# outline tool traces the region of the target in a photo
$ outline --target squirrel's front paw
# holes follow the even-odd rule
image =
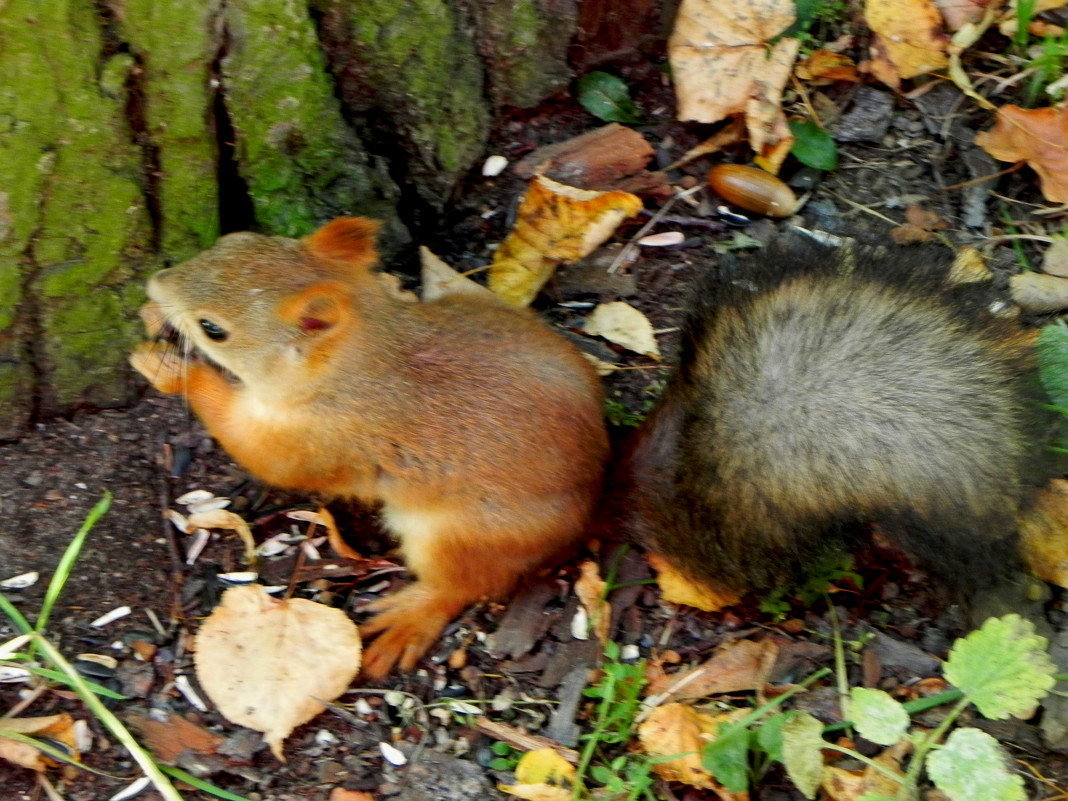
[[[182,392],[186,382],[188,365],[175,344],[161,341],[141,343],[130,356],[130,364],[140,373],[158,390],[166,394],[177,394]]]

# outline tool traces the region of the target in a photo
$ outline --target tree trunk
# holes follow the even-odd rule
[[[571,80],[566,57],[578,15],[574,0],[317,0],[228,0],[9,0],[0,6],[0,438],[16,437],[32,420],[83,406],[107,407],[128,404],[140,391],[125,358],[142,333],[137,314],[146,277],[161,266],[180,261],[212,243],[220,232],[244,228],[298,237],[339,214],[364,214],[384,220],[383,248],[392,253],[410,241],[405,222],[441,211],[455,186],[482,156],[490,126],[503,105],[532,106]]]

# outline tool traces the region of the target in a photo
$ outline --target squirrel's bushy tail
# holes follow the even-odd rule
[[[990,312],[993,296],[986,284],[950,285],[948,260],[937,251],[908,249],[895,256],[865,248],[847,257],[824,247],[795,243],[759,254],[753,264],[709,270],[697,285],[691,312],[683,330],[679,370],[660,405],[631,443],[619,475],[631,500],[626,523],[631,532],[691,576],[739,590],[771,587],[795,576],[827,548],[849,547],[875,527],[960,595],[993,580],[1016,563],[1015,522],[1050,474],[1044,446],[1051,426],[1036,375],[1033,339],[1015,322]]]

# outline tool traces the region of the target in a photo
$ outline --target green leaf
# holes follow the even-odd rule
[[[600,71],[593,71],[582,76],[577,83],[578,100],[585,109],[595,116],[605,121],[638,124],[644,121],[631,98],[628,86],[619,77]]]
[[[849,714],[858,731],[864,738],[880,745],[888,746],[894,744],[904,736],[910,723],[909,715],[901,704],[883,690],[855,687],[850,690],[851,701]]]
[[[1068,327],[1062,319],[1055,323],[1042,328],[1038,339],[1037,352],[1040,380],[1046,392],[1054,404],[1064,409],[1068,409]]]
[[[702,766],[732,793],[744,793],[748,788],[749,781],[748,768],[748,757],[750,734],[748,727],[736,724],[721,724],[718,730],[717,738],[703,747],[701,751]]]
[[[836,169],[838,156],[836,143],[827,131],[811,121],[790,120],[789,126],[794,137],[794,142],[791,148],[791,153],[806,166],[825,171]]]
[[[822,777],[823,765],[821,749],[824,744],[822,736],[823,724],[809,713],[802,712],[782,726],[783,744],[783,763],[791,780],[802,794],[809,799],[815,798]]]
[[[498,756],[510,756],[513,752],[513,748],[508,743],[501,741],[496,741],[490,745],[490,750]]]
[[[514,770],[517,761],[513,759],[507,759],[500,757],[492,759],[489,763],[489,768],[498,771],[505,771]]]
[[[1054,666],[1046,650],[1048,644],[1046,639],[1036,634],[1033,624],[1015,613],[1001,617],[988,619],[980,629],[956,641],[948,657],[944,672],[947,680],[962,691],[986,718],[1001,719],[1011,716],[1029,718],[1037,704],[1054,685]]]
[[[1022,777],[1007,770],[1004,754],[993,737],[975,728],[961,728],[952,732],[947,739],[945,746],[929,754],[926,764],[928,774],[936,786],[956,801],[1026,801]]]
[[[782,728],[784,724],[795,717],[798,713],[792,710],[785,713],[772,715],[764,720],[756,731],[756,740],[759,747],[771,760],[783,762],[783,741]]]

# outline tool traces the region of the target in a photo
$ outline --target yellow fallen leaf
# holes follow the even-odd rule
[[[722,798],[732,798],[727,792],[701,764],[700,751],[704,745],[715,740],[720,725],[742,719],[747,714],[747,710],[735,710],[727,714],[711,715],[696,711],[692,707],[679,703],[671,703],[654,708],[638,728],[639,739],[645,753],[654,758],[672,757],[676,758],[654,764],[653,770],[661,778],[667,781],[679,781],[695,787],[716,791]]]
[[[575,776],[575,768],[554,750],[550,748],[543,748],[528,752],[518,761],[515,771],[517,785],[498,785],[498,789],[527,801],[571,801]]]
[[[1023,109],[1013,104],[999,108],[993,129],[976,134],[975,142],[994,158],[1003,161],[1024,161],[1039,175],[1041,192],[1048,201],[1055,203],[1068,203],[1068,108],[1053,108]]]
[[[227,589],[220,604],[202,626],[196,638],[195,664],[199,683],[224,716],[231,722],[261,731],[275,756],[283,762],[282,741],[293,729],[321,712],[325,704],[342,694],[359,671],[361,644],[356,626],[342,611],[302,599],[279,601],[270,597],[258,586],[249,586]]]
[[[575,585],[575,593],[587,611],[591,629],[602,646],[607,643],[611,616],[611,605],[603,598],[606,582],[600,577],[597,563],[592,560],[586,560],[580,566],[581,574]]]
[[[901,81],[947,67],[949,63],[947,52],[949,38],[942,32],[942,16],[930,0],[869,0],[865,5],[865,19],[875,36],[871,49],[871,71],[880,81],[894,88],[899,87]]]
[[[681,119],[710,123],[738,114],[744,115],[751,145],[761,166],[776,174],[793,141],[781,107],[782,94],[798,52],[800,41],[792,38],[781,38],[771,47],[769,43],[796,20],[793,0],[738,0],[729,4],[717,0],[682,0],[668,47]]]
[[[600,336],[631,351],[659,360],[661,355],[652,325],[646,316],[637,309],[622,301],[599,304],[583,323],[583,331],[592,336]]]
[[[741,599],[738,594],[723,588],[717,588],[697,582],[677,570],[671,562],[659,554],[647,553],[647,559],[657,572],[657,582],[660,587],[662,598],[667,601],[694,607],[703,611],[716,611],[735,604]]]
[[[993,274],[987,265],[978,250],[970,246],[964,246],[957,251],[949,274],[946,279],[948,284],[957,285],[989,281],[993,278]]]
[[[1068,481],[1056,479],[1041,491],[1032,509],[1019,522],[1022,552],[1028,565],[1039,578],[1062,587],[1068,587]]]
[[[496,251],[494,261],[489,270],[489,288],[507,302],[517,306],[527,306],[550,277],[558,263],[579,261],[608,239],[623,220],[636,214],[641,207],[641,201],[637,196],[621,191],[603,192],[579,189],[556,182],[541,176],[535,176],[520,206],[516,223],[512,231]]]

